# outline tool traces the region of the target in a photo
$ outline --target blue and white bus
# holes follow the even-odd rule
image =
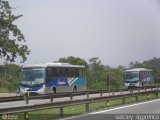
[[[153,73],[154,72],[150,69],[142,68],[133,68],[135,69],[126,70],[125,75],[125,87],[129,88],[132,87],[136,87],[149,86],[154,84]]]
[[[27,65],[22,68],[22,77],[20,83],[20,94],[23,95],[27,93],[36,94],[59,93],[64,92],[68,92],[85,91],[86,89],[86,81],[85,70],[85,66],[77,65],[73,65],[66,63],[45,63],[47,64],[35,65]]]

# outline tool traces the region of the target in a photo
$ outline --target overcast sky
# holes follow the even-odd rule
[[[57,61],[61,57],[74,56],[83,58],[87,61],[93,57],[99,57],[102,61],[103,64],[113,66],[124,65],[128,65],[132,61],[141,61],[150,59],[154,57],[160,57],[160,4],[159,0],[9,0],[12,7],[15,8],[13,12],[17,15],[22,14],[24,16],[15,22],[24,34],[27,42],[26,43],[31,51],[25,64],[33,64],[37,63]]]

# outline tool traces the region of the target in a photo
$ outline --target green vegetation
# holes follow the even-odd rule
[[[5,65],[0,65],[0,92],[15,92],[17,90],[19,83],[20,79],[19,81],[19,77],[18,74],[20,70],[20,66],[13,64],[7,64]]]
[[[69,63],[73,65],[83,65],[87,68],[88,68],[88,64],[87,63],[84,59],[78,57],[68,56],[70,57],[63,58],[59,58],[58,62],[63,63]]]
[[[103,70],[93,71],[89,71],[87,74],[87,86],[89,90],[102,89],[109,89],[109,85],[110,85],[110,89],[117,88],[122,88],[124,83],[124,77],[123,79],[124,72],[120,70],[114,69],[110,69],[112,70]]]
[[[17,16],[12,13],[12,9],[8,1],[4,0],[0,0],[0,59],[4,58],[5,60],[13,62],[18,56],[22,58],[22,61],[25,61],[27,59],[27,55],[29,55],[30,51],[28,49],[27,45],[23,45],[25,41],[24,35],[22,33],[14,23],[18,18],[22,17],[22,15],[19,15]]]

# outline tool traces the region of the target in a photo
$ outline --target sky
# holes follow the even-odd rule
[[[158,0],[9,0],[10,4],[13,8],[13,13],[17,15],[23,14],[23,16],[17,20],[15,24],[17,24],[19,29],[21,30],[25,37],[26,43],[31,51],[25,64],[30,64],[50,62],[57,61],[59,58],[71,56],[83,58],[88,62],[89,59],[93,57],[99,57],[104,65],[116,66],[121,65],[127,66],[131,61],[137,61],[141,62],[144,60],[152,59],[154,57],[160,57],[160,1]]]

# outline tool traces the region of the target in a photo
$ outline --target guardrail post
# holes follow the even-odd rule
[[[151,87],[151,91],[153,91],[153,87]]]
[[[138,87],[138,94],[140,92]]]
[[[100,91],[100,95],[102,98],[103,94],[102,91]]]
[[[136,100],[137,103],[138,101],[138,96],[135,96]]]
[[[134,92],[132,91],[134,90],[130,89],[130,94]]]
[[[158,91],[158,84],[156,87]]]
[[[24,120],[29,120],[28,113],[29,112],[25,112],[24,115]]]
[[[63,107],[60,107],[60,117],[63,117],[64,113],[63,115]]]
[[[53,93],[50,94],[51,102],[53,102]]]
[[[125,104],[125,98],[126,97],[122,98],[122,104]]]
[[[146,86],[145,88],[145,93],[146,91]]]
[[[89,93],[87,91],[87,99],[89,99]]]
[[[29,104],[28,95],[29,94],[25,94],[26,105],[27,104]]]
[[[122,92],[123,92],[121,88],[121,94],[122,96]]]
[[[73,96],[71,92],[70,96],[70,100],[73,100]]]
[[[109,96],[110,96],[110,90],[107,91]]]
[[[114,97],[114,91],[113,89],[112,94]]]
[[[89,112],[89,103],[86,103],[86,112]]]

